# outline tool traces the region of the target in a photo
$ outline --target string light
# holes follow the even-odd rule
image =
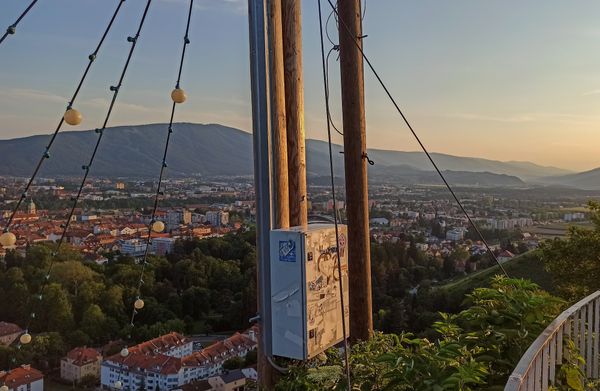
[[[14,217],[19,209],[29,190],[41,168],[45,160],[50,158],[49,152],[64,122],[66,122],[65,118],[66,112],[61,118],[56,128],[44,150],[21,196],[17,202],[8,219],[5,226],[5,233],[9,229],[13,221]],[[108,34],[111,29],[116,18],[120,11],[125,0],[118,0],[118,4],[111,18],[94,51],[88,57],[88,63],[67,107],[67,112],[72,108],[85,81],[93,63],[97,57],[104,42]],[[21,19],[28,10],[26,10],[19,20]],[[35,0],[28,9],[37,1]]]
[[[156,233],[160,233],[164,231],[165,230],[165,226],[164,222],[160,221],[155,221],[152,225],[151,230]]]
[[[15,245],[17,239],[15,235],[11,232],[4,232],[0,237],[0,245],[2,245],[2,247],[11,247]]]
[[[64,119],[66,123],[72,126],[74,126],[79,125],[82,121],[82,117],[81,113],[77,110],[72,108],[69,108],[65,113],[64,115]]]
[[[0,391],[9,391],[9,390],[8,386],[4,385],[2,386],[0,386]]]
[[[20,336],[19,340],[22,345],[26,345],[30,343],[32,340],[32,336],[26,331],[25,333]]]
[[[125,358],[126,357],[129,355],[129,351],[127,347],[123,348],[120,352],[120,355]]]
[[[180,83],[187,45],[190,44],[189,33],[190,23],[192,15],[194,0],[190,0],[183,46],[179,67],[178,76],[175,87],[171,94],[173,102],[171,112],[163,154],[163,157],[154,198],[154,203],[150,219],[148,234],[146,238],[144,253],[143,257],[140,263],[141,267],[140,275],[136,293],[137,297],[133,305],[130,324],[131,330],[135,325],[135,318],[139,311],[144,307],[145,303],[140,297],[144,280],[143,280],[148,262],[148,257],[152,241],[152,232],[163,232],[165,228],[164,222],[156,220],[156,216],[160,197],[162,193],[162,185],[165,169],[167,165],[166,161],[170,139],[173,132],[173,123],[175,112],[176,104],[185,102],[187,98],[186,94],[180,87]]]
[[[114,383],[114,387],[117,389],[122,389],[123,387],[123,385],[121,381],[117,381]]]
[[[20,22],[26,15],[37,2],[39,0],[33,0],[29,5],[22,13],[14,23],[9,26],[8,27],[5,32],[0,39],[0,44],[10,35],[12,35],[16,33],[16,28],[17,26]],[[6,390],[2,390],[0,387],[0,391],[8,391]]]

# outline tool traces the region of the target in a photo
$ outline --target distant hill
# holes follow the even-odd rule
[[[167,161],[170,175],[235,176],[252,175],[252,139],[249,133],[222,125],[179,123],[174,125],[175,132],[172,138]],[[150,124],[148,125],[115,127],[107,129],[92,170],[92,175],[101,176],[141,177],[155,177],[159,169],[166,133],[167,124]],[[523,185],[522,179],[562,175],[567,171],[556,168],[541,166],[525,162],[504,162],[434,153],[433,157],[454,185],[515,186]],[[368,167],[372,180],[405,183],[440,184],[439,180],[423,153],[379,150],[369,150],[369,156],[377,165]],[[60,133],[51,151],[51,159],[45,162],[41,175],[50,177],[81,174],[81,165],[86,163],[97,137],[94,131],[71,131]],[[29,176],[48,140],[47,134],[9,140],[0,140],[0,175]],[[322,177],[329,173],[328,144],[322,141],[307,140],[307,170],[310,177]],[[343,177],[343,158],[341,145],[333,145],[336,176]]]
[[[540,181],[544,183],[573,187],[589,190],[600,190],[600,168],[596,168],[591,170],[579,173],[541,178]]]

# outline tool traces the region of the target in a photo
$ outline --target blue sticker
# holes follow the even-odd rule
[[[296,262],[296,244],[294,240],[289,240],[287,241],[279,241],[279,260],[283,262]]]

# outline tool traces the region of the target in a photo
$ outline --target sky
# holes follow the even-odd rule
[[[368,0],[364,22],[365,50],[430,151],[503,160],[529,161],[576,170],[600,167],[600,55],[600,3],[596,0],[534,0],[526,2],[499,0]],[[40,0],[11,36],[0,46],[0,140],[53,131],[113,11],[119,0]],[[188,101],[178,107],[176,121],[223,124],[251,131],[247,6],[245,0],[196,0],[182,84],[188,95]],[[189,0],[154,0],[109,125],[169,122],[170,92],[175,82]],[[68,130],[92,129],[101,125],[112,93],[107,88],[117,80],[129,49],[126,37],[134,34],[146,1],[127,0],[94,64],[75,106],[84,114],[84,123]],[[306,124],[307,138],[326,139],[325,119],[316,0],[303,1],[303,22]],[[365,70],[368,147],[409,151],[419,148],[370,72]],[[339,68],[334,55],[331,61],[331,93],[334,121],[341,126]],[[9,26],[31,0],[0,1],[0,26]],[[329,24],[330,35],[336,40],[335,25]],[[329,4],[323,0],[325,13]]]

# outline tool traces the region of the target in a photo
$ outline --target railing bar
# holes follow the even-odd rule
[[[563,331],[559,329],[559,331],[555,334],[554,334],[549,343],[550,343],[549,358],[549,380],[553,385],[555,381],[556,356],[557,354],[556,344],[557,346],[557,339],[558,335]]]
[[[535,361],[534,359],[532,367],[530,369],[527,374],[527,384],[526,391],[534,391],[535,389],[535,380],[536,376],[535,369]]]
[[[557,364],[560,365],[562,364],[563,354],[563,334],[565,333],[565,329],[564,325],[559,328],[559,330],[557,334]]]
[[[583,306],[579,314],[579,331],[578,335],[579,347],[579,353],[582,357],[586,358],[585,329],[586,316],[587,310],[587,306]],[[586,370],[583,363],[579,365],[582,370]]]
[[[594,379],[598,379],[600,376],[599,370],[600,362],[600,299],[596,299],[594,304],[595,304],[596,309],[594,312],[594,344],[593,365],[594,370],[593,377]]]
[[[586,374],[588,378],[592,378],[592,370],[594,357],[593,346],[593,336],[594,314],[594,303],[590,302],[587,307],[587,348],[585,357],[586,365]]]
[[[549,361],[549,344],[546,344],[543,350],[542,360],[540,360],[541,362],[541,371],[542,369],[541,378],[541,390],[544,391],[548,391],[548,383]]]
[[[541,391],[542,369],[542,356],[538,355],[536,359],[535,366],[535,387],[534,391]]]

